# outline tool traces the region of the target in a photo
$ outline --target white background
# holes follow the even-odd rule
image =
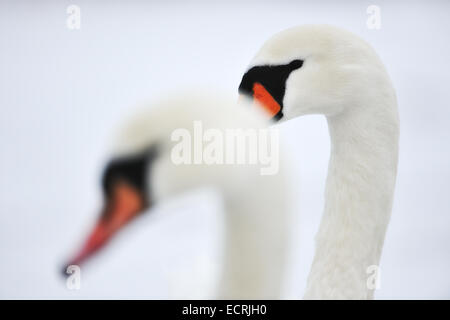
[[[450,298],[450,197],[449,147],[450,137],[450,89],[449,2],[392,2],[379,1],[325,2],[320,5],[284,1],[216,4],[208,2],[180,2],[169,5],[134,1],[93,3],[86,1],[2,1],[0,9],[0,298],[158,298],[201,297],[217,271],[217,246],[215,238],[220,221],[216,198],[205,190],[173,205],[162,205],[125,230],[109,248],[83,270],[81,290],[69,291],[60,273],[62,264],[78,245],[96,217],[100,202],[98,179],[105,155],[105,144],[122,116],[132,111],[132,106],[144,100],[155,101],[167,92],[194,87],[217,88],[235,95],[243,72],[258,48],[272,34],[288,27],[309,23],[326,23],[342,27],[359,35],[372,45],[385,63],[397,90],[401,120],[400,164],[394,207],[382,259],[381,289],[376,293],[376,298]],[[298,197],[295,210],[301,213],[295,225],[294,245],[285,296],[290,299],[302,297],[313,253],[313,237],[318,225],[323,205],[323,194],[329,150],[328,134],[324,117],[308,116],[283,124],[283,131],[289,148],[294,151],[296,165],[291,176],[296,182],[293,187]],[[66,26],[66,9],[72,3],[81,7],[81,30],[69,30]],[[366,9],[371,3],[381,7],[381,30],[368,30]]]

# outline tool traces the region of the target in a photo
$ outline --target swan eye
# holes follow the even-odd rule
[[[137,154],[129,155],[111,160],[107,165],[104,171],[102,179],[102,184],[105,197],[110,198],[113,192],[115,185],[122,182],[125,182],[133,187],[141,193],[146,198],[148,194],[147,175],[148,170],[156,156],[156,147],[151,147]]]
[[[283,100],[285,93],[287,80],[292,71],[301,68],[304,60],[296,59],[287,64],[279,65],[266,65],[254,66],[245,73],[239,86],[239,93],[242,94],[247,95],[258,101],[263,105],[265,109],[270,111],[270,113],[274,120],[280,120],[283,116]],[[258,99],[261,95],[262,90],[264,93],[264,99]],[[270,105],[266,104],[269,100]]]

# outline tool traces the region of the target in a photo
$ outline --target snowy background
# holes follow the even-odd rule
[[[217,273],[217,231],[221,222],[215,196],[206,190],[160,206],[124,231],[102,254],[83,269],[81,290],[68,290],[60,273],[62,264],[78,245],[97,216],[100,199],[98,180],[105,155],[105,144],[122,116],[132,111],[132,106],[144,100],[155,101],[166,92],[186,87],[217,88],[235,95],[243,72],[258,48],[272,34],[288,27],[308,23],[327,23],[348,29],[368,41],[381,56],[397,89],[401,120],[401,145],[398,181],[392,218],[388,231],[381,264],[381,289],[375,293],[378,299],[407,298],[450,298],[450,105],[450,62],[449,21],[450,3],[445,1],[409,2],[368,1],[324,2],[319,6],[297,1],[261,1],[216,3],[187,1],[169,4],[132,1],[91,2],[93,1],[1,1],[0,6],[0,298],[160,298],[199,297]],[[294,207],[300,214],[296,220],[291,262],[285,292],[287,298],[302,298],[313,253],[313,240],[322,212],[324,187],[329,151],[329,142],[325,119],[319,116],[308,116],[283,124],[283,135],[289,148],[295,150],[295,167],[292,176],[298,197]],[[67,7],[76,3],[81,9],[81,30],[70,30],[66,27]],[[366,25],[368,6],[373,4],[381,7],[381,30],[369,30]]]

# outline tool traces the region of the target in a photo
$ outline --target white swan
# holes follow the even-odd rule
[[[330,26],[312,25],[291,28],[275,35],[266,42],[255,56],[242,80],[239,90],[241,94],[248,95],[259,101],[274,118],[282,121],[308,114],[324,114],[327,118],[331,142],[331,151],[325,195],[326,199],[324,213],[316,239],[316,252],[308,280],[305,298],[344,299],[348,298],[359,299],[373,298],[374,288],[368,281],[370,266],[378,266],[392,205],[398,157],[399,120],[395,93],[383,64],[370,46],[353,34]]]
[[[179,95],[178,98],[169,99],[150,109],[145,109],[128,122],[115,140],[111,160],[104,170],[103,185],[105,204],[98,223],[79,253],[70,261],[69,265],[80,265],[89,257],[105,245],[114,234],[141,212],[145,212],[151,205],[187,190],[203,186],[211,186],[217,189],[223,199],[225,218],[225,232],[223,272],[216,294],[213,298],[279,298],[284,270],[287,234],[286,229],[288,205],[283,167],[280,163],[278,174],[271,175],[260,175],[261,166],[251,164],[217,165],[198,164],[186,165],[176,165],[171,157],[172,150],[177,142],[170,139],[175,129],[185,128],[194,136],[193,121],[202,121],[203,131],[211,128],[218,130],[235,129],[263,129],[267,127],[268,118],[258,109],[241,108],[237,106],[235,101],[198,95]]]

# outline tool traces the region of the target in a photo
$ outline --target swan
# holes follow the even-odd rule
[[[172,134],[180,128],[194,135],[193,122],[201,121],[204,129],[211,128],[215,130],[242,129],[267,129],[268,118],[260,109],[239,107],[235,99],[198,93],[194,94],[174,94],[172,98],[167,98],[149,108],[144,107],[132,117],[128,119],[112,141],[109,158],[103,170],[102,183],[104,202],[98,222],[84,243],[67,265],[81,265],[102,248],[126,225],[137,217],[149,211],[156,204],[193,189],[212,186],[221,195],[225,217],[222,271],[214,296],[208,298],[239,299],[269,299],[280,298],[286,259],[288,211],[289,204],[285,166],[280,164],[277,174],[262,175],[259,166],[252,164],[176,164],[172,157],[176,143]],[[284,158],[280,150],[280,162]]]
[[[349,32],[328,25],[306,25],[291,28],[274,35],[264,43],[251,62],[239,86],[240,94],[258,103],[276,121],[284,121],[308,114],[322,114],[326,116],[331,143],[331,148],[326,185],[324,211],[315,242],[315,253],[307,283],[305,299],[373,299],[375,286],[370,284],[370,273],[378,270],[385,234],[391,214],[398,158],[399,120],[395,92],[385,68],[374,50],[363,40]]]

